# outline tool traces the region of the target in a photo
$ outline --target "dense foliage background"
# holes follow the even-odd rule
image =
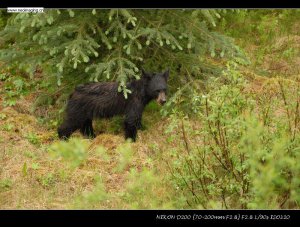
[[[241,209],[262,209],[299,208],[300,195],[299,130],[300,20],[300,10],[103,10],[97,9],[71,10],[48,10],[42,14],[7,14],[4,10],[0,10],[0,87],[1,99],[0,146],[4,152],[1,158],[0,177],[0,207],[5,208],[136,208],[141,209],[160,208]],[[130,91],[126,87],[126,82],[140,78],[142,68],[148,71],[160,71],[170,68],[168,103],[162,108],[151,102],[144,113],[143,128],[135,145],[123,140],[122,117],[98,121],[95,125],[98,136],[95,140],[88,140],[76,133],[68,143],[57,140],[56,129],[62,118],[66,100],[71,91],[77,84],[89,81],[119,81],[119,90],[126,98]],[[20,193],[19,187],[25,188]]]

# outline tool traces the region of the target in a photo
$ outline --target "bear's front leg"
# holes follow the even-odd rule
[[[124,124],[125,126],[125,139],[131,138],[135,143],[137,135],[137,130],[141,127],[141,123],[143,108],[142,102],[141,102],[137,99],[135,99],[127,106],[125,120]]]
[[[125,139],[130,139],[128,138],[132,139],[133,143],[134,142],[136,141],[137,131],[137,125],[133,123],[127,122],[125,120]]]
[[[137,129],[139,130],[143,128],[143,126],[141,122],[141,121],[140,119],[137,123]]]

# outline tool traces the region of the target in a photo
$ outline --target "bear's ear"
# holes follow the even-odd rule
[[[169,68],[164,72],[163,76],[164,76],[167,81],[169,77],[170,68],[169,70]]]
[[[142,77],[148,79],[152,78],[151,77],[151,74],[146,72],[143,68],[141,69],[142,73]]]

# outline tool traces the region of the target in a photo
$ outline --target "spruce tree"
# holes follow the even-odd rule
[[[26,71],[32,78],[37,67],[41,67],[46,72],[42,75],[49,77],[55,75],[58,86],[67,78],[77,81],[98,81],[113,80],[119,82],[119,91],[124,93],[125,97],[129,91],[126,87],[126,82],[133,78],[139,79],[141,68],[151,71],[160,71],[167,68],[171,68],[171,83],[178,85],[187,83],[193,80],[219,74],[222,68],[213,63],[213,59],[230,59],[240,63],[248,63],[242,51],[234,44],[233,39],[217,32],[215,28],[217,22],[227,10],[152,10],[100,9],[78,10],[68,10],[47,10],[43,13],[38,14],[26,13],[14,14],[10,16],[4,28],[0,33],[1,40],[0,61],[4,61],[7,67],[17,67]]]

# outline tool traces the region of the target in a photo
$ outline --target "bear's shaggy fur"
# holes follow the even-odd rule
[[[127,100],[122,93],[118,92],[118,82],[95,82],[89,83],[76,87],[74,92],[70,96],[67,105],[65,119],[58,129],[59,138],[67,139],[75,131],[79,129],[84,136],[95,137],[95,134],[92,125],[92,120],[96,118],[109,118],[118,115],[125,115],[125,119],[124,123],[125,129],[125,139],[130,138],[134,141],[136,140],[137,130],[141,128],[141,121],[144,108],[151,100],[156,99],[159,104],[163,105],[166,101],[167,80],[169,75],[169,70],[162,73],[147,73],[142,70],[142,78],[139,80],[135,80],[127,84],[132,93],[128,95]]]

